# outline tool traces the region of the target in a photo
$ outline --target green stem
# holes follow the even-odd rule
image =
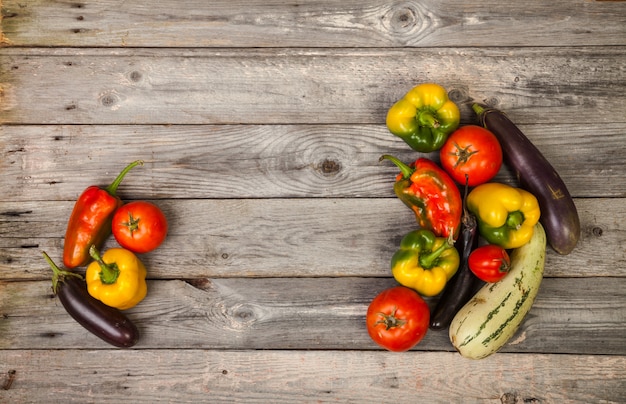
[[[400,319],[396,317],[397,306],[396,306],[391,314],[386,314],[380,311],[378,314],[381,318],[374,325],[380,324],[384,324],[387,331],[388,330],[403,326],[406,322],[406,320]]]
[[[480,116],[482,114],[485,112],[485,108],[480,105],[476,103],[475,102],[472,106],[472,108],[476,114]]]
[[[419,264],[422,268],[429,269],[434,266],[436,261],[439,257],[446,249],[450,248],[450,244],[448,242],[444,242],[438,249],[433,251],[428,254],[419,254]]]
[[[379,161],[386,160],[384,159],[389,160],[393,162],[400,170],[402,174],[405,179],[409,178],[413,174],[415,170],[410,167],[395,157],[390,155],[382,155],[379,159]]]
[[[508,216],[507,215],[506,226],[512,229],[519,229],[524,221],[524,217],[523,213],[519,211],[514,211],[516,212],[510,212]]]
[[[53,293],[55,294],[57,293],[58,283],[60,282],[62,283],[65,277],[70,276],[77,277],[82,279],[82,275],[72,272],[63,270],[56,265],[44,250],[42,253],[45,259],[49,265],[53,272],[52,285]]]
[[[98,263],[101,269],[100,275],[100,279],[103,284],[107,285],[114,284],[117,280],[119,276],[120,271],[116,263],[106,264],[102,259],[95,245],[91,245],[89,252],[90,256]]]
[[[432,111],[427,109],[423,109],[417,112],[416,120],[419,124],[419,126],[432,128],[436,129],[440,127],[441,125],[439,121],[435,116]]]
[[[456,152],[450,154],[456,156],[456,161],[454,165],[454,169],[460,165],[466,164],[472,156],[474,154],[479,152],[477,150],[473,151],[468,151],[473,145],[469,145],[465,148],[463,148],[454,141],[454,147],[456,148]],[[466,180],[467,183],[467,178]],[[467,173],[466,176],[467,177]]]
[[[143,165],[143,161],[142,160],[138,160],[131,163],[126,167],[125,167],[122,171],[116,178],[105,190],[110,194],[114,196],[116,195],[116,192],[118,187],[124,178],[127,173],[134,167],[139,165]]]
[[[132,214],[131,212],[128,212],[129,217],[128,222],[124,222],[122,223],[129,231],[132,238],[134,231],[138,231],[140,219],[135,219]]]

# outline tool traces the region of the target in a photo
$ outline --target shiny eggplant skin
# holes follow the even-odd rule
[[[80,278],[72,276],[66,276],[60,279],[56,289],[56,294],[69,315],[86,329],[106,342],[117,347],[126,348],[134,346],[139,338],[139,333],[135,324],[118,309],[108,306],[89,295],[85,282]]]
[[[471,251],[476,247],[478,239],[477,232],[477,222],[475,217],[464,209],[464,213],[462,219],[460,236],[455,245],[461,259],[459,270],[457,272],[449,282],[441,295],[437,304],[432,312],[430,320],[430,328],[434,330],[441,330],[447,328],[458,311],[470,300],[473,294],[485,283],[475,276],[469,268],[468,262]]]
[[[477,104],[471,106],[477,114],[480,122],[484,127],[494,133],[500,142],[507,165],[514,170],[522,188],[530,192],[537,198],[541,211],[541,216],[540,220],[545,229],[549,243],[556,252],[563,255],[569,254],[575,247],[580,237],[581,230],[579,216],[573,200],[566,186],[558,173],[538,149],[502,111]]]

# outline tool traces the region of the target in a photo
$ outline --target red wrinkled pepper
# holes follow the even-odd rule
[[[106,189],[93,185],[84,190],[77,200],[69,219],[64,241],[63,262],[66,268],[70,269],[88,264],[90,260],[89,249],[93,244],[99,249],[111,232],[111,222],[114,211],[124,203],[116,194],[117,188],[127,173],[135,166],[142,165],[143,161],[138,160],[128,165]]]
[[[402,171],[396,178],[394,190],[399,199],[414,212],[420,227],[430,230],[438,236],[447,238],[451,241],[456,240],[459,234],[463,204],[460,192],[456,184],[449,175],[434,162],[426,158],[419,158],[409,166],[391,155],[382,155],[380,160],[386,159],[391,161]]]

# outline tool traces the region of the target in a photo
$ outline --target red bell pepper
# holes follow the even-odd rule
[[[430,230],[438,236],[448,238],[451,242],[457,239],[459,233],[463,206],[460,192],[456,184],[449,175],[434,162],[426,158],[420,158],[409,166],[392,156],[388,155],[383,155],[380,160],[386,159],[392,161],[402,171],[397,177],[394,186],[394,190],[399,199],[415,213],[416,219],[421,227]]]
[[[106,189],[94,185],[87,188],[79,197],[75,204],[69,219],[64,241],[63,262],[65,267],[70,269],[88,264],[91,259],[89,249],[91,245],[95,245],[99,249],[111,232],[111,222],[114,211],[124,203],[116,194],[117,189],[127,172],[137,165],[143,165],[142,161],[138,160],[128,165]]]

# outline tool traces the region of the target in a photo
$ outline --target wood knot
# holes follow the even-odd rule
[[[130,80],[133,82],[140,82],[143,76],[141,72],[139,71],[132,71],[129,75]]]
[[[540,399],[533,397],[521,397],[520,394],[513,392],[509,392],[502,395],[500,399],[502,404],[516,404],[521,402],[530,404],[535,403],[540,403],[541,401]]]
[[[433,19],[428,13],[420,9],[420,4],[413,2],[405,2],[392,6],[381,19],[387,30],[394,34],[400,34],[406,37],[410,37],[409,41],[413,42],[420,39],[421,36],[426,35],[430,31],[429,27],[433,24]]]
[[[255,323],[261,318],[263,314],[261,308],[253,304],[249,303],[240,303],[231,308],[229,318],[232,329],[240,330],[251,327]]]
[[[406,5],[398,9],[393,10],[390,19],[390,24],[394,31],[406,31],[417,25],[418,20],[416,11],[408,5]]]
[[[116,104],[117,103],[117,99],[113,95],[109,94],[102,96],[101,101],[102,105],[106,107],[110,107]]]
[[[449,99],[454,102],[458,104],[461,104],[467,102],[470,98],[467,89],[459,88],[454,88],[456,89],[451,89],[448,94]]]
[[[341,163],[337,161],[329,159],[325,159],[320,163],[316,166],[316,170],[323,174],[327,176],[335,174],[341,171],[342,167]]]
[[[121,100],[120,96],[115,92],[113,91],[102,93],[99,100],[102,106],[115,110],[119,108]]]
[[[491,107],[496,108],[500,102],[500,100],[496,97],[489,97],[491,98],[484,99],[484,103],[488,106]]]

